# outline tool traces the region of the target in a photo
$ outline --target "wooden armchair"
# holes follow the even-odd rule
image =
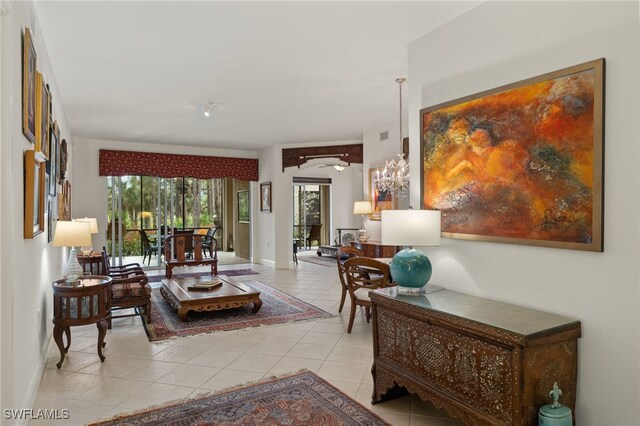
[[[104,270],[112,279],[110,300],[112,312],[111,318],[117,318],[135,316],[140,315],[143,320],[149,324],[151,320],[151,287],[148,283],[148,277],[139,264],[135,263],[119,266],[110,266],[109,258],[104,247],[102,253]],[[134,313],[123,314],[114,316],[113,311],[125,309],[133,309]],[[112,328],[111,319],[109,319],[108,328]]]
[[[344,262],[344,269],[347,280],[348,290],[351,300],[351,308],[347,333],[351,333],[355,316],[357,306],[361,306],[365,307],[366,322],[370,321],[372,304],[368,294],[372,290],[396,285],[389,282],[390,273],[390,269],[389,265],[371,258],[363,257],[353,257]]]
[[[213,251],[211,259],[203,256],[203,235],[195,234],[184,235],[172,235],[165,240],[164,251],[165,259],[166,275],[167,279],[172,277],[172,271],[174,267],[185,266],[210,265],[212,275],[217,275],[217,241],[213,237],[211,247]],[[188,248],[192,248],[192,254],[189,259],[186,255],[189,253]]]

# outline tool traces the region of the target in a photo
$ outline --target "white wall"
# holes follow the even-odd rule
[[[359,171],[361,166],[355,165],[347,169],[339,175],[336,171],[323,171],[328,169],[319,169],[318,165],[332,161],[332,159],[313,160],[298,168],[290,167],[282,171],[282,149],[315,146],[363,143],[357,140],[297,144],[275,145],[259,152],[260,166],[260,181],[272,181],[272,197],[273,213],[258,213],[258,228],[253,235],[256,239],[254,245],[261,254],[254,259],[259,259],[263,264],[275,266],[275,268],[286,269],[293,267],[292,256],[292,243],[293,235],[292,226],[293,198],[292,194],[293,176],[303,173],[310,176],[306,169],[324,170],[321,172],[310,174],[317,177],[329,177],[336,178],[341,183],[339,189],[334,185],[332,193],[332,208],[334,212],[333,229],[337,226],[338,220],[342,223],[348,223],[346,208],[352,209],[354,197],[360,197],[361,177]],[[358,226],[359,218],[353,217],[350,226]],[[342,185],[349,185],[348,189]]]
[[[35,39],[35,47],[37,54],[37,67],[49,84],[53,101],[53,118],[59,122],[62,137],[72,144],[59,92],[36,16],[31,2],[3,3],[3,9],[0,52],[2,96],[0,100],[1,141],[0,146],[0,185],[2,192],[0,199],[0,239],[1,245],[0,268],[0,295],[1,335],[0,352],[2,356],[0,367],[1,408],[30,408],[38,388],[46,359],[52,328],[52,305],[51,282],[61,277],[62,266],[67,257],[66,249],[58,248],[48,244],[46,231],[30,240],[23,239],[23,152],[34,147],[22,133],[22,101],[21,30],[29,26]],[[73,183],[74,176],[70,172],[70,178]],[[71,154],[69,161],[74,161]]]
[[[640,418],[639,362],[640,358],[638,327],[640,323],[639,218],[640,191],[638,171],[639,147],[639,47],[638,2],[547,2],[542,6],[533,2],[487,2],[409,45],[409,106],[411,161],[412,170],[419,171],[419,109],[601,57],[606,58],[605,179],[604,252],[600,253],[445,239],[440,247],[427,250],[435,266],[432,282],[452,289],[571,316],[582,320],[583,337],[579,340],[579,363],[577,405],[578,425],[637,425]],[[412,205],[419,205],[420,185],[418,173],[412,173]]]
[[[99,249],[106,244],[105,239],[107,224],[107,188],[106,177],[98,176],[99,156],[99,149],[107,149],[191,155],[222,156],[242,158],[258,158],[257,152],[251,151],[182,146],[183,145],[157,145],[146,143],[81,138],[76,137],[73,147],[73,154],[75,161],[73,165],[73,171],[77,184],[72,185],[72,203],[73,217],[97,217],[100,232],[94,236],[94,248]]]

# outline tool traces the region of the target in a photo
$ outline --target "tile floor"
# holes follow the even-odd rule
[[[96,353],[97,329],[93,326],[72,328],[72,344],[61,369],[56,369],[59,353],[54,343],[50,345],[48,361],[33,408],[70,409],[70,418],[57,424],[80,425],[90,421],[224,388],[304,368],[315,372],[393,425],[418,425],[449,426],[462,424],[449,418],[446,413],[411,395],[374,406],[370,404],[372,381],[370,370],[372,359],[372,330],[359,311],[352,334],[346,334],[349,310],[348,303],[341,315],[337,312],[340,295],[340,285],[336,269],[303,262],[294,270],[276,270],[256,264],[242,265],[261,274],[251,276],[338,316],[332,318],[173,339],[149,343],[139,317],[116,319],[106,337],[105,362],[101,363]],[[33,425],[56,424],[51,421],[31,420]],[[238,265],[220,268],[221,275],[224,269],[237,269]]]

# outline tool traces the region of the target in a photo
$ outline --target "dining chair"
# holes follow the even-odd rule
[[[343,246],[338,249],[336,253],[337,266],[338,270],[339,277],[341,284],[341,299],[338,312],[341,313],[346,299],[346,295],[348,291],[346,273],[343,264],[346,260],[353,257],[362,256],[362,251],[354,247],[348,246]]]
[[[347,280],[348,290],[351,300],[351,308],[347,333],[351,333],[355,317],[357,305],[365,308],[365,314],[367,322],[370,322],[372,302],[369,297],[369,291],[395,285],[390,282],[390,268],[388,264],[379,261],[372,258],[364,257],[353,257],[345,261],[344,268]]]

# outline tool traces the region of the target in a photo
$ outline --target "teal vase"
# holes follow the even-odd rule
[[[393,280],[400,288],[421,289],[427,284],[431,277],[432,273],[432,266],[430,261],[424,253],[415,249],[404,249],[394,256],[390,265],[390,270]]]

